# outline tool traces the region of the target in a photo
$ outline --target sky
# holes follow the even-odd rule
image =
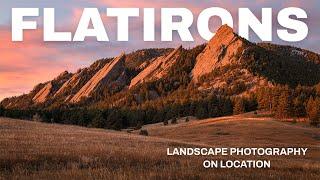
[[[297,0],[259,0],[255,1],[217,0],[134,0],[93,0],[89,2],[84,0],[44,0],[40,1],[36,0],[1,0],[0,13],[0,100],[4,98],[28,93],[37,84],[41,82],[45,82],[52,79],[64,71],[74,72],[78,69],[89,65],[98,59],[116,56],[122,52],[130,52],[139,49],[157,47],[176,47],[182,44],[186,49],[205,42],[199,35],[196,26],[196,19],[198,14],[204,9],[211,7],[221,7],[226,9],[232,14],[234,22],[234,29],[237,33],[238,12],[238,8],[246,7],[250,9],[257,17],[261,18],[261,8],[273,8],[273,33],[280,27],[277,22],[277,13],[282,9],[288,7],[298,7],[304,9],[308,15],[306,22],[309,28],[309,33],[306,39],[297,43],[291,43],[285,42],[279,39],[276,34],[273,34],[273,43],[291,45],[311,50],[320,54],[320,47],[318,43],[320,40],[320,2],[316,0],[303,1]],[[43,22],[42,13],[42,8],[55,8],[56,26],[56,31],[69,31],[74,33],[77,27],[83,8],[91,8],[99,8],[100,13],[110,40],[109,42],[98,42],[93,38],[88,38],[83,42],[44,42],[42,26]],[[130,18],[129,29],[129,42],[117,42],[117,22],[115,17],[106,17],[106,9],[111,7],[118,8],[130,7],[143,8],[156,8],[156,42],[143,42],[143,15],[141,12],[139,17]],[[195,41],[193,42],[182,42],[178,34],[174,33],[174,37],[172,42],[161,42],[160,39],[160,8],[187,8],[193,12],[194,16],[194,23],[190,29]],[[38,30],[25,30],[23,42],[11,42],[11,8],[40,8],[40,17],[28,18],[37,21],[38,25]],[[210,30],[215,31],[221,24],[221,20],[215,17],[210,20]],[[251,31],[250,40],[256,42],[262,41]]]

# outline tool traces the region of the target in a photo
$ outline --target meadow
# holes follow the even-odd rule
[[[250,115],[234,116],[201,120],[191,120],[187,122],[183,119],[178,120],[178,124],[170,124],[165,126],[161,123],[143,126],[148,132],[149,136],[141,136],[137,130],[129,133],[125,130],[121,131],[87,128],[75,126],[52,124],[2,118],[0,120],[0,179],[127,179],[236,179],[320,179],[320,133],[319,129],[311,127],[304,123],[279,122],[270,117]],[[208,157],[194,156],[166,156],[166,149],[176,147],[309,147],[307,156],[256,157],[232,157],[220,156],[214,157],[221,160],[232,159],[270,159],[272,164],[270,169],[204,169],[202,163]]]

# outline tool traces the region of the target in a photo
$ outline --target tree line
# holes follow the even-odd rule
[[[281,119],[297,117],[308,117],[311,125],[318,125],[320,116],[320,85],[313,87],[307,87],[299,86],[293,90],[287,86],[264,87],[257,90],[257,92],[245,97],[232,97],[228,96],[208,95],[194,99],[184,98],[180,95],[167,97],[167,99],[163,98],[159,98],[153,101],[148,101],[142,105],[118,107],[116,108],[92,108],[82,107],[39,110],[35,109],[25,110],[6,109],[0,106],[0,116],[33,120],[35,115],[39,116],[42,122],[54,123],[71,124],[89,127],[112,129],[118,130],[130,127],[138,127],[144,124],[162,122],[181,117],[192,116],[202,119],[213,117],[217,117],[254,111],[259,109],[264,110],[268,110],[274,114],[277,118]]]

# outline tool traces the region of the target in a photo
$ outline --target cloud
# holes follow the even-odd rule
[[[61,72],[65,70],[74,71],[78,68],[87,64],[80,61],[87,61],[93,57],[95,52],[88,53],[74,50],[75,53],[70,53],[64,50],[63,45],[65,44],[53,44],[42,42],[42,30],[29,31],[25,33],[24,42],[11,42],[11,31],[7,28],[1,28],[0,31],[1,36],[0,39],[0,52],[1,56],[0,65],[0,85],[1,83],[0,95],[6,94],[7,95],[13,92],[12,95],[16,95],[16,92],[25,93],[31,90],[33,86],[41,82],[44,82],[53,78]],[[12,89],[12,91],[7,91],[7,89]],[[6,87],[6,90],[2,89]]]

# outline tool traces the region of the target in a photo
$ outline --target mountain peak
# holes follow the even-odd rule
[[[233,29],[226,24],[224,25],[223,25],[217,30],[215,35],[214,36],[208,43],[209,44],[213,43],[216,44],[220,43],[221,44],[225,44],[231,43],[232,40],[234,40],[234,38],[240,38],[233,30]]]
[[[206,44],[190,49],[183,49],[182,45],[176,48],[144,49],[127,54],[123,53],[119,56],[114,58],[106,58],[98,60],[89,67],[81,69],[73,74],[66,71],[50,81],[38,85],[28,94],[5,99],[0,104],[7,108],[19,108],[26,109],[32,107],[46,107],[53,108],[62,107],[66,103],[77,103],[84,99],[88,99],[87,103],[98,103],[103,102],[103,107],[112,107],[131,104],[132,94],[134,99],[132,104],[143,103],[140,97],[145,96],[146,89],[153,94],[149,98],[158,97],[165,98],[175,92],[180,93],[180,87],[185,88],[191,82],[193,87],[200,91],[211,93],[211,92],[232,95],[247,95],[262,86],[271,86],[279,84],[294,87],[298,85],[311,86],[320,83],[320,55],[300,48],[261,43],[257,44],[250,42],[236,34],[231,27],[223,24],[217,31],[214,37]],[[192,81],[186,76],[191,75]]]
[[[225,24],[220,27],[218,29],[216,33],[216,36],[230,34],[236,35],[235,34],[232,28],[226,24]]]
[[[206,47],[203,52],[198,55],[196,60],[196,64],[192,72],[193,81],[197,82],[200,77],[213,71],[215,68],[227,65],[233,63],[237,62],[243,51],[250,43],[233,32],[233,29],[227,25],[222,25],[217,31],[215,35],[208,43]]]

